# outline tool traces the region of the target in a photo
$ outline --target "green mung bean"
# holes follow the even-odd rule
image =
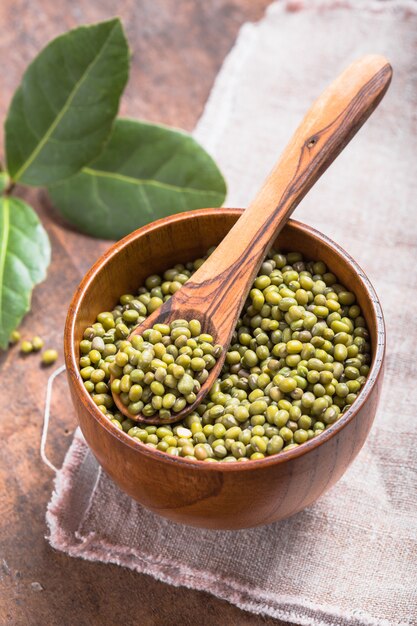
[[[23,340],[20,345],[20,351],[24,354],[28,354],[32,352],[34,348],[31,342],[27,340]]]
[[[40,351],[44,345],[44,340],[40,337],[38,336],[34,336],[31,342],[32,343],[33,351]]]
[[[9,338],[9,343],[14,344],[18,343],[20,341],[21,337],[21,335],[19,331],[17,330],[13,330],[10,335]]]
[[[58,353],[56,350],[52,349],[47,349],[42,353],[41,360],[43,365],[47,366],[52,365],[56,361],[58,357]],[[94,368],[92,368],[90,375],[88,378],[91,379],[91,374],[95,371],[100,371],[98,370],[94,370]],[[103,372],[104,376],[100,378],[102,379],[103,381],[106,376],[104,372]],[[113,402],[109,403],[109,409],[111,405],[112,407],[112,403]],[[109,396],[109,397],[111,401],[111,396]],[[83,368],[86,369],[88,368]]]

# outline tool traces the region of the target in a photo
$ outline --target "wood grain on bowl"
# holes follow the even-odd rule
[[[71,303],[65,330],[65,353],[70,389],[82,431],[92,451],[108,475],[127,493],[152,511],[179,522],[200,527],[233,529],[261,525],[288,517],[312,503],[341,477],[364,443],[374,418],[381,387],[385,341],[384,323],[378,299],[365,274],[347,253],[320,233],[300,223],[290,220],[274,244],[282,250],[299,250],[307,258],[323,260],[343,284],[355,293],[371,334],[373,360],[368,378],[355,403],[338,421],[316,438],[296,448],[264,459],[242,463],[206,463],[170,456],[136,441],[115,427],[98,409],[85,389],[78,368],[78,346],[85,327],[91,323],[100,311],[112,309],[121,294],[135,291],[149,274],[162,272],[173,264],[188,262],[203,255],[209,247],[220,242],[243,212],[237,209],[201,209],[159,220],[135,232],[116,244],[95,264],[82,281]]]

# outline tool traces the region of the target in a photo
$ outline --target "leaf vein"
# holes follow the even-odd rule
[[[97,182],[94,178],[93,183],[93,191],[96,197],[98,202],[103,208],[106,211],[107,215],[110,213],[110,208],[104,201],[101,197],[100,195],[99,188],[97,184]]]
[[[148,210],[150,216],[151,215],[152,217],[153,213],[153,210],[152,205],[150,201],[146,192],[146,189],[142,186],[138,188],[140,189],[139,190],[143,198],[144,198],[145,204]]]
[[[163,189],[174,191],[180,193],[185,193],[217,197],[221,196],[221,192],[209,190],[180,187],[180,186],[151,179],[145,179],[135,178],[122,174],[114,172],[107,172],[88,167],[86,167],[81,170],[84,173],[94,177],[103,177],[113,179],[140,186],[144,185],[148,185]]]
[[[11,223],[10,225],[10,229],[11,231],[13,230],[19,233],[22,237],[26,239],[32,244],[34,244],[34,242],[39,250],[40,248],[32,239],[29,235],[15,224]]]
[[[29,277],[30,281],[33,282],[32,274],[31,271],[34,270],[36,271],[37,267],[36,264],[32,265],[28,265],[25,261],[14,252],[10,249],[6,251],[6,256],[8,256],[13,258],[17,260],[18,264],[25,268]],[[6,281],[4,279],[4,285],[6,285]]]
[[[17,295],[20,300],[26,301],[27,297],[27,294],[20,291],[16,289],[12,286],[5,284],[4,287],[4,291],[9,291],[7,292],[13,293]],[[33,288],[32,284],[30,290],[28,290],[28,295],[30,296],[32,292]],[[12,316],[8,315],[10,316],[8,317],[14,317]]]

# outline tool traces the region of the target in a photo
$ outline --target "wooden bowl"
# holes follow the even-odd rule
[[[149,274],[161,272],[177,263],[187,262],[203,255],[210,246],[219,243],[241,214],[241,209],[204,209],[179,214],[157,221],[134,232],[111,247],[86,274],[74,296],[69,309],[65,331],[65,357],[70,389],[81,429],[90,448],[105,471],[121,489],[153,512],[181,523],[213,529],[236,529],[266,524],[291,516],[314,502],[341,477],[362,447],[374,419],[382,382],[385,341],[384,321],[376,293],[363,271],[345,251],[319,232],[291,219],[278,238],[276,244],[280,249],[301,251],[307,258],[323,260],[344,285],[355,292],[370,331],[373,357],[369,376],[360,394],[350,410],[322,434],[298,447],[271,457],[246,463],[207,463],[171,456],[146,446],[115,427],[98,409],[85,389],[78,368],[79,351],[78,346],[85,328],[93,322],[100,311],[112,309],[121,294],[135,291]]]

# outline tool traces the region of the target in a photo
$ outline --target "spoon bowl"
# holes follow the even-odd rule
[[[170,298],[167,302],[145,319],[145,321],[136,327],[127,339],[131,339],[134,335],[141,334],[146,330],[151,328],[156,324],[168,324],[177,319],[184,319],[189,320],[197,318],[201,324],[201,332],[211,334],[214,339],[214,343],[220,343],[219,334],[212,320],[205,314],[192,308],[192,299],[187,297],[187,292],[183,287]],[[185,408],[177,413],[173,413],[170,418],[163,418],[156,414],[153,416],[133,415],[123,403],[118,394],[113,393],[113,399],[119,411],[131,419],[137,422],[151,425],[168,424],[177,422],[181,420],[199,405],[206,394],[218,377],[225,360],[227,350],[223,348],[222,353],[216,362],[216,364],[209,372],[208,378],[197,393],[195,401],[191,404],[187,404]],[[111,381],[115,379],[111,374]]]

